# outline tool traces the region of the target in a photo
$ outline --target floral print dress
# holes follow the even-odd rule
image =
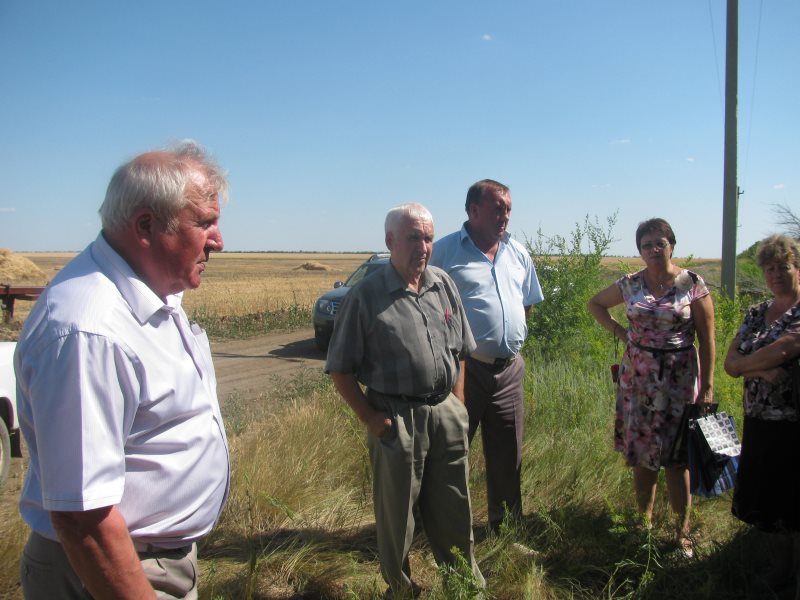
[[[672,466],[670,455],[685,406],[697,400],[699,364],[697,353],[694,347],[695,327],[690,306],[692,302],[706,296],[709,292],[701,277],[685,268],[676,276],[674,284],[663,296],[657,298],[647,289],[643,271],[622,277],[616,282],[622,293],[629,323],[628,340],[619,373],[614,434],[614,448],[623,454],[626,464],[656,470],[663,466]]]

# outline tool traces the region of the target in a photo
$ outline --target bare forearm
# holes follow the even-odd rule
[[[690,307],[698,338],[698,351],[700,372],[699,401],[705,403],[711,403],[713,399],[713,390],[716,347],[715,345],[714,307],[710,296],[706,295],[692,302]]]
[[[609,309],[620,304],[624,301],[621,291],[617,285],[613,284],[594,295],[587,303],[587,310],[603,328],[622,341],[627,342],[627,329],[623,326],[611,316]]]
[[[95,599],[141,599],[156,598],[155,594],[143,571],[123,517],[114,506],[83,512],[51,512],[51,520],[70,563],[81,581]]]
[[[782,365],[791,360],[800,356],[800,334],[787,334],[780,337],[774,342],[763,347],[748,355],[743,355],[738,352],[739,339],[735,339],[728,351],[725,362],[725,370],[733,377],[748,376],[757,372],[768,370]]]
[[[701,341],[698,351],[700,370],[700,401],[704,400],[702,396],[713,389],[715,365],[715,341],[712,336],[710,339]],[[708,401],[712,401],[709,397]]]
[[[463,404],[465,400],[464,393],[465,369],[465,361],[461,360],[459,363],[459,374],[455,384],[451,392],[460,399]]]
[[[591,301],[587,305],[588,311],[602,327],[621,340],[627,342],[627,332],[626,328],[613,318],[607,308]]]

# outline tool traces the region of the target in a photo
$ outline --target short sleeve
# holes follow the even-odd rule
[[[686,272],[692,277],[693,283],[690,296],[692,302],[702,298],[706,296],[710,293],[702,277],[694,272],[686,270]]]
[[[42,490],[43,507],[50,511],[83,511],[118,504],[122,497],[125,481],[125,438],[135,415],[138,402],[138,387],[135,368],[124,351],[105,337],[86,333],[72,333],[49,343],[35,359],[35,364],[22,363],[26,371],[21,379],[27,383],[26,395],[31,398],[30,405]],[[91,431],[93,435],[81,435],[85,431]]]
[[[785,331],[788,333],[796,334],[800,334],[800,305],[793,308],[789,317],[789,321],[787,324]]]
[[[339,308],[335,319],[333,332],[329,345],[325,368],[325,372],[355,373],[363,361],[364,347],[364,331],[362,326],[361,313],[362,301],[359,291],[361,286],[357,286],[347,294]]]
[[[624,302],[627,302],[632,295],[632,276],[628,274],[621,277],[615,282],[617,286],[622,294]]]

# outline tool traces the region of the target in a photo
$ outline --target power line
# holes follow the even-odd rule
[[[744,167],[742,170],[743,187],[748,174],[749,158],[751,143],[751,138],[753,118],[755,111],[755,101],[756,83],[758,72],[761,27],[763,12],[763,0],[759,4],[759,11],[755,53],[754,70],[752,80],[752,84],[750,106],[750,113],[748,117],[748,127],[745,145],[745,152]]]
[[[717,45],[714,24],[714,17],[711,2],[713,0],[708,0],[709,22],[711,31],[712,41],[716,71],[718,92],[720,107],[720,113],[724,115],[724,105],[721,80],[720,75],[720,69],[717,51]]]

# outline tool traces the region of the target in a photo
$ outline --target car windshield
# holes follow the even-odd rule
[[[362,265],[347,279],[344,285],[348,287],[353,287],[368,275],[373,272],[383,267],[388,263],[385,262],[370,262]]]

